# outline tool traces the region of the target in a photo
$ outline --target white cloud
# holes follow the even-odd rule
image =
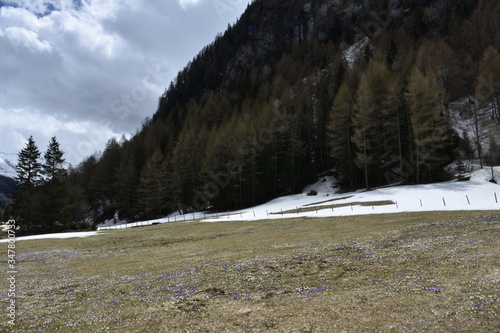
[[[194,56],[243,11],[248,0],[227,0],[231,10],[224,12],[224,18],[217,12],[213,1],[192,0],[164,1],[129,0],[26,0],[4,1],[0,11],[0,70],[2,76],[0,83],[0,151],[16,152],[23,147],[20,143],[33,134],[40,148],[44,149],[51,136],[55,135],[71,157],[71,163],[75,163],[98,150],[102,149],[109,138],[134,133],[145,117],[153,115],[158,105],[158,98],[174,77]]]
[[[24,46],[28,48],[32,49],[36,51],[47,52],[51,51],[52,48],[50,42],[44,40],[40,40],[38,34],[34,32],[21,27],[8,27],[5,33],[11,42],[14,47]]]
[[[197,4],[200,0],[178,0],[179,2],[179,3],[183,9],[187,9],[190,6]]]
[[[64,12],[57,15],[59,33],[63,33],[63,36],[70,40],[74,36],[79,43],[79,47],[86,49],[92,52],[99,52],[106,57],[112,57],[114,53],[118,50],[121,44],[121,39],[117,34],[110,32],[104,30],[100,22],[87,13],[74,13]]]
[[[91,1],[82,1],[83,7],[83,11],[96,19],[102,20],[103,19],[116,18],[116,12],[120,7],[120,1],[110,0],[95,0]]]
[[[56,135],[66,156],[67,161],[72,164],[77,164],[84,158],[92,154],[102,148],[109,139],[113,137],[120,137],[120,133],[113,132],[105,123],[100,124],[88,121],[68,121],[35,111],[31,111],[24,109],[5,110],[0,108],[0,119],[5,120],[0,123],[0,131],[2,134],[2,145],[1,150],[10,153],[17,153],[23,148],[28,138],[32,135],[40,150],[44,151],[51,137]]]

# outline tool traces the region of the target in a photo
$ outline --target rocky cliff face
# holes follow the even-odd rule
[[[333,40],[337,42],[344,42],[346,48],[379,30],[386,29],[400,15],[399,1],[394,1],[393,5],[387,10],[365,12],[359,1],[329,0],[301,3],[295,1],[261,1],[252,3],[237,24],[235,29],[241,32],[237,35],[241,42],[237,44],[236,55],[226,65],[224,80],[226,84],[230,81],[243,75],[244,71],[260,61],[274,50],[292,45],[300,45],[306,47],[308,43],[317,40]],[[342,30],[340,21],[353,21],[349,31]],[[370,26],[357,26],[356,22],[368,19]]]

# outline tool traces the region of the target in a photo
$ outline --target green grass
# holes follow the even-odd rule
[[[15,332],[389,332],[492,332],[500,331],[500,212],[435,212],[311,219],[307,218],[245,222],[222,222],[214,223],[184,222],[105,232],[101,235],[82,239],[19,241],[16,245],[19,274],[16,281],[18,298],[17,323],[14,329],[8,327],[6,315],[0,323],[0,331]],[[3,252],[2,267],[6,267],[6,244],[2,244]],[[7,295],[2,290],[2,302],[6,305]],[[6,279],[2,275],[3,289],[7,290]]]

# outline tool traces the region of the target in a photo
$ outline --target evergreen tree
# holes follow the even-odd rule
[[[165,213],[162,201],[163,193],[165,190],[162,180],[161,173],[161,169],[163,161],[163,156],[160,150],[156,150],[143,168],[137,189],[138,203],[148,219],[161,216]]]
[[[351,138],[351,119],[354,108],[354,97],[347,83],[343,82],[334,100],[327,126],[327,131],[329,140],[330,152],[335,164],[335,168],[337,176],[341,184],[345,187],[354,188],[355,184],[355,172],[354,157],[355,153]]]
[[[63,158],[64,154],[60,148],[60,146],[55,137],[52,137],[50,141],[47,149],[44,155],[45,162],[43,165],[43,172],[46,176],[46,180],[41,187],[44,193],[44,200],[45,204],[42,212],[40,212],[43,220],[43,227],[45,231],[51,231],[64,230],[69,223],[72,222],[72,214],[73,208],[70,202],[70,190],[71,186],[69,183],[66,170],[63,166],[65,159]]]
[[[174,193],[173,194],[176,199],[178,208],[181,212],[186,212],[186,208],[196,206],[194,200],[196,195],[196,191],[200,186],[200,175],[202,159],[206,144],[206,137],[208,133],[205,126],[198,127],[196,124],[191,126],[187,123],[179,136],[178,141],[172,155],[172,161]]]
[[[135,166],[135,158],[132,156],[127,159],[122,160],[118,169],[117,170],[117,180],[115,184],[116,192],[116,207],[119,212],[121,218],[133,219],[134,205],[136,201],[136,190],[138,182],[137,170]]]
[[[31,135],[26,144],[26,147],[22,149],[18,155],[18,163],[16,167],[16,174],[17,172],[16,180],[19,187],[20,188],[30,189],[40,184],[41,180],[42,165],[39,160],[41,154],[32,136]]]
[[[17,189],[13,196],[13,211],[14,215],[22,227],[22,232],[30,233],[36,229],[41,227],[41,213],[43,202],[42,192],[38,186],[41,184],[41,174],[42,168],[39,160],[40,156],[40,152],[32,136],[31,135],[25,146],[18,155],[18,163],[16,167],[17,177],[16,175]]]
[[[56,137],[52,137],[48,147],[44,155],[45,162],[42,167],[43,167],[43,172],[48,179],[49,182],[54,182],[65,170],[63,166],[65,160],[63,157],[64,153],[60,148],[59,142],[57,142]]]
[[[389,143],[387,139],[394,136],[392,133],[388,133],[391,129],[394,133],[394,127],[388,126],[393,117],[393,108],[388,108],[387,103],[388,89],[387,84],[391,75],[383,62],[374,59],[366,71],[361,78],[357,93],[356,106],[353,118],[353,132],[352,139],[358,149],[356,160],[356,164],[364,170],[365,184],[368,189],[370,186],[370,181],[371,176],[376,176],[376,182],[381,183],[380,176],[383,171],[384,157],[390,154],[389,150],[392,146],[392,142]]]
[[[496,119],[500,123],[500,75],[500,54],[494,47],[490,45],[486,49],[480,63],[475,85],[475,93],[474,97],[477,108],[484,109],[490,113],[492,119]]]
[[[431,181],[433,178],[448,161],[448,156],[442,152],[446,150],[448,141],[447,135],[448,125],[444,111],[444,92],[432,71],[428,71],[429,75],[424,75],[419,69],[415,68],[410,77],[407,89],[406,98],[409,108],[415,146],[416,162],[416,180],[418,184],[423,180]]]

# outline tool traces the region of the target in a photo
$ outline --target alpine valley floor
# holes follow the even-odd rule
[[[2,332],[330,332],[496,332],[500,330],[500,211],[439,211],[313,218],[305,217],[212,223],[198,221],[166,223],[147,227],[104,231],[98,236],[82,238],[24,240],[16,243],[17,274],[16,279],[16,326],[10,327],[6,314],[0,324]],[[7,299],[7,268],[0,275],[2,282],[1,300],[5,314]],[[5,254],[1,261],[8,267]]]

